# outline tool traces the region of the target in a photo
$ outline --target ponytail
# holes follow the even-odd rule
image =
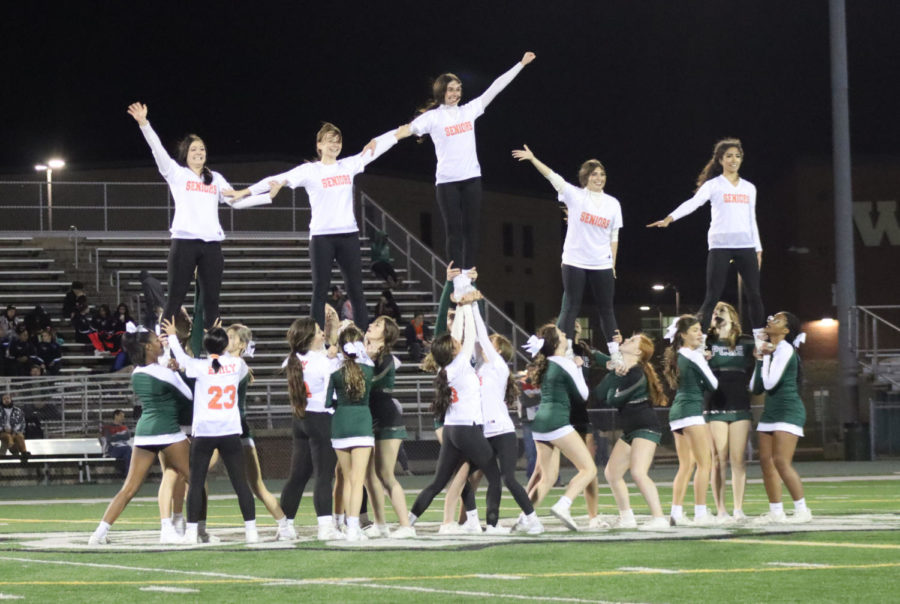
[[[338,340],[338,345],[340,349],[344,351],[344,360],[340,369],[345,388],[344,394],[351,401],[359,401],[365,395],[366,387],[365,376],[361,367],[356,363],[357,353],[348,352],[345,348],[346,344],[354,342],[361,342],[363,338],[363,334],[356,326],[351,324],[346,327],[340,334]]]
[[[678,357],[678,351],[684,344],[684,335],[691,327],[699,322],[696,316],[684,314],[680,316],[675,325],[675,332],[672,337],[671,344],[666,350],[664,356],[664,375],[668,384],[671,389],[676,390],[679,384]]]
[[[452,401],[452,392],[449,383],[446,368],[441,367],[434,380],[435,395],[435,399],[431,407],[431,411],[438,417],[443,418]]]
[[[289,399],[291,404],[294,417],[299,418],[305,418],[307,402],[307,387],[305,383],[302,363],[294,352],[287,359],[286,373],[288,388]]]
[[[218,373],[222,366],[218,359],[219,356],[226,351],[228,343],[228,336],[226,331],[220,327],[213,327],[204,335],[203,344],[211,360],[211,366],[215,373]]]

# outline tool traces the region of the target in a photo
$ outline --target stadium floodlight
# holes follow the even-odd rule
[[[48,230],[53,230],[52,213],[52,174],[53,170],[58,170],[64,168],[66,164],[64,160],[59,158],[51,158],[44,164],[39,164],[35,165],[35,171],[46,171],[47,194]]]

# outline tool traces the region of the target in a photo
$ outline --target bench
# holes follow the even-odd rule
[[[40,468],[43,475],[43,484],[49,484],[49,470],[51,465],[77,464],[78,470],[79,484],[91,480],[91,464],[115,464],[116,458],[105,457],[99,438],[68,438],[66,439],[33,439],[26,442],[27,448],[31,456],[27,464],[22,464],[18,457],[6,456],[0,458],[0,466],[14,465],[23,468]]]

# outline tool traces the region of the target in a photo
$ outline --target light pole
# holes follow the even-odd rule
[[[659,337],[662,338],[665,332],[664,319],[662,309],[657,305],[656,310],[658,314],[659,330]],[[638,309],[642,312],[648,312],[652,310],[652,307],[648,305],[641,305]]]
[[[659,292],[663,291],[667,289],[672,289],[675,293],[675,312],[676,316],[680,316],[680,293],[678,289],[675,285],[667,283],[668,284],[656,284],[652,285],[652,290]]]
[[[52,173],[54,169],[58,170],[65,167],[65,161],[58,158],[53,158],[48,160],[46,164],[39,164],[34,166],[37,171],[45,171],[46,173],[47,190],[48,198],[48,230],[53,230],[52,213]]]

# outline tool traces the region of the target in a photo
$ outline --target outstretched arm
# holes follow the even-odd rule
[[[709,191],[710,187],[709,180],[700,187],[692,198],[682,203],[671,213],[661,220],[648,224],[647,228],[666,228],[674,221],[679,219],[693,212],[707,202],[710,198]]]
[[[222,191],[225,197],[232,197],[230,204],[234,209],[244,209],[261,205],[270,204],[285,183],[274,180],[269,182],[269,192],[247,197],[235,191]],[[249,188],[244,190],[249,192]]]
[[[565,180],[537,158],[527,145],[523,145],[523,149],[512,150],[512,156],[519,161],[530,161],[540,174],[549,180],[551,184],[558,192],[562,192],[566,184]]]
[[[364,166],[370,163],[382,155],[395,145],[398,141],[410,136],[411,132],[409,124],[404,124],[396,129],[383,134],[371,140],[363,149],[359,155],[362,161]]]
[[[484,110],[494,99],[518,74],[523,68],[534,60],[537,56],[532,52],[526,52],[521,60],[509,70],[496,79],[479,98]]]
[[[152,128],[147,118],[148,110],[147,105],[137,102],[132,104],[128,107],[127,111],[135,120],[138,124],[144,137],[151,149],[152,154],[159,170],[160,174],[166,179],[177,169],[177,164],[167,153],[158,136]]]

